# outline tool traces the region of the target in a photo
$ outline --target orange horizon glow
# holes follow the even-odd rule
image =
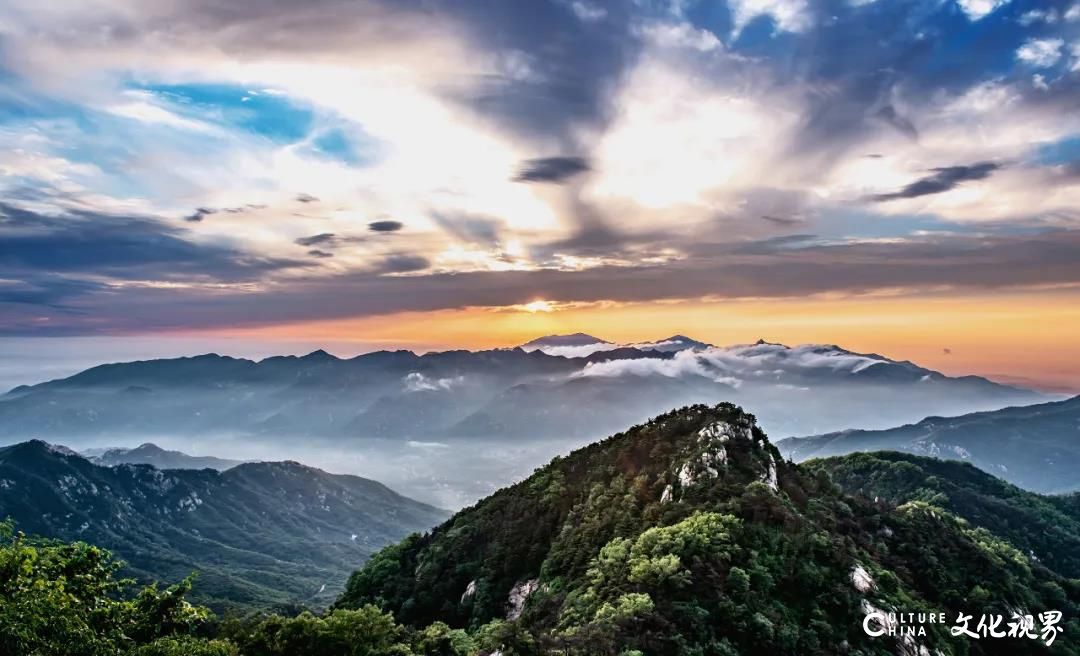
[[[366,345],[367,349],[404,348],[418,351],[514,347],[542,335],[581,332],[618,343],[635,343],[681,334],[721,346],[763,340],[788,344],[834,343],[855,352],[876,353],[895,359],[908,360],[953,376],[972,374],[1049,391],[1079,393],[1080,385],[1080,290],[1068,288],[959,295],[946,293],[915,296],[868,296],[832,298],[662,301],[658,302],[561,304],[544,298],[504,308],[473,307],[212,331],[204,334],[262,341],[297,341],[343,345]]]

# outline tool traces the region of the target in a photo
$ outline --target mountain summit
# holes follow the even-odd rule
[[[571,334],[543,336],[532,340],[521,345],[520,348],[529,351],[549,347],[586,346],[596,344],[610,344],[612,343],[584,333],[579,332]]]
[[[513,653],[524,644],[544,647],[525,653],[612,654],[642,653],[654,656],[709,654],[965,653],[966,639],[951,636],[947,625],[927,625],[925,633],[872,639],[860,628],[867,613],[881,610],[937,610],[953,621],[960,612],[1029,611],[1079,609],[1080,593],[1068,579],[988,533],[977,531],[944,509],[920,501],[893,506],[842,493],[824,473],[785,462],[750,415],[730,404],[688,406],[554,460],[528,478],[462,511],[430,533],[382,550],[350,578],[339,608],[378,603],[408,625],[421,626],[440,620],[454,626],[498,630]],[[1042,643],[1016,639],[983,653],[1041,653]]]
[[[148,442],[133,448],[110,448],[96,455],[85,454],[87,458],[96,464],[111,466],[123,464],[150,464],[158,469],[202,469],[207,468],[222,471],[242,463],[238,460],[230,460],[209,456],[192,456],[179,451],[167,450]]]

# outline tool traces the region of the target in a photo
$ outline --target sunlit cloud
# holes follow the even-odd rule
[[[0,238],[21,249],[3,262],[5,333],[155,332],[280,325],[471,308],[538,327],[604,303],[661,303],[711,299],[881,296],[1075,283],[1080,199],[1080,116],[1074,7],[1008,9],[1005,1],[839,3],[825,12],[802,0],[733,0],[716,12],[700,12],[694,2],[613,5],[564,0],[538,4],[530,17],[510,5],[483,12],[469,2],[414,10],[395,3],[314,1],[281,5],[169,2],[42,3],[17,0],[0,9],[5,58],[0,97]],[[66,270],[41,253],[97,247],[102,257],[68,258]],[[983,57],[972,57],[964,47],[989,26],[999,31]]]

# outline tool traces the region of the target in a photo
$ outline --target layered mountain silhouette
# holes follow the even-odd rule
[[[611,344],[585,334],[535,339],[527,348],[416,354],[409,351],[380,351],[342,360],[321,350],[302,357],[282,356],[257,361],[214,355],[102,365],[61,380],[16,388],[0,398],[0,439],[9,443],[37,437],[79,446],[144,441],[149,438],[222,435],[271,439],[317,438],[340,446],[367,439],[552,438],[594,439],[681,404],[733,399],[760,415],[772,434],[782,436],[829,432],[853,427],[885,428],[936,414],[958,414],[1046,400],[1046,396],[972,376],[956,378],[879,355],[855,353],[833,345],[788,346],[766,342],[718,348],[682,335],[634,345]]]
[[[1053,499],[1021,491],[967,465],[899,455],[855,455],[805,466],[786,462],[750,416],[732,404],[686,406],[554,460],[522,482],[502,490],[453,516],[429,534],[413,536],[378,553],[352,577],[336,607],[354,608],[373,603],[393,612],[398,620],[419,628],[438,621],[498,638],[500,653],[646,654],[663,656],[689,654],[1045,654],[1043,642],[1028,638],[974,641],[949,632],[960,613],[999,614],[1013,623],[1016,616],[1060,609],[1064,618],[1075,618],[1080,596],[1075,580],[1080,529],[1077,497]],[[920,623],[924,631],[872,637],[861,629],[867,614],[891,612],[943,612],[947,624]],[[1063,618],[1053,649],[1067,654],[1077,648],[1080,622]]]
[[[88,452],[83,455],[96,464],[111,466],[123,464],[147,464],[159,469],[202,469],[207,468],[222,471],[243,463],[242,461],[224,459],[211,456],[192,456],[180,451],[164,449],[152,443],[145,443],[133,448],[112,448],[96,451],[92,454]]]
[[[849,430],[809,437],[780,440],[777,445],[784,455],[798,461],[862,451],[890,450],[945,459],[966,461],[1005,480],[1027,489],[1045,493],[1059,493],[1080,489],[1080,396],[1068,400],[948,417],[929,417],[919,422],[885,430]]]
[[[293,462],[242,463],[225,471],[172,469],[162,470],[142,464],[97,465],[65,448],[36,440],[0,449],[0,518],[10,517],[21,531],[51,538],[86,541],[110,549],[127,562],[129,572],[144,580],[177,580],[198,571],[197,599],[219,609],[265,607],[293,603],[321,606],[333,600],[351,570],[375,550],[410,533],[425,530],[445,518],[446,512],[400,495],[377,482],[353,476],[334,475]]]

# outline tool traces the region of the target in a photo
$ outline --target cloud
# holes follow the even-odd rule
[[[431,262],[423,256],[403,254],[395,254],[384,258],[379,265],[378,270],[383,273],[408,273],[420,271],[427,269],[431,266]]]
[[[462,376],[433,379],[419,372],[412,372],[403,377],[402,381],[406,392],[439,391],[446,391],[464,382],[464,377]],[[439,443],[416,443],[427,445]]]
[[[109,113],[145,123],[159,125],[199,133],[215,133],[215,128],[207,123],[183,117],[167,108],[160,106],[152,94],[132,90],[125,93],[126,97],[134,99],[132,101],[114,105],[104,108]]]
[[[314,235],[295,239],[295,243],[302,246],[308,246],[327,245],[332,246],[337,244],[339,240],[336,234],[332,233],[322,233]]]
[[[46,3],[17,0],[0,11],[8,60],[0,108],[0,197],[45,216],[60,217],[128,217],[162,232],[159,242],[142,243],[148,261],[160,247],[162,260],[121,268],[107,258],[134,257],[124,238],[94,244],[103,263],[61,277],[86,277],[87,287],[69,285],[23,263],[2,273],[9,293],[30,302],[80,303],[84,317],[42,311],[61,331],[235,325],[447,307],[517,305],[542,297],[555,301],[652,300],[676,297],[860,293],[877,287],[1071,285],[1077,272],[1061,255],[1074,252],[1080,192],[1074,161],[1046,162],[1042,150],[1080,133],[1080,78],[1058,71],[1077,63],[1062,45],[1052,69],[1032,68],[1041,56],[1033,43],[1076,40],[1063,18],[1021,17],[1028,8],[987,0],[955,2],[740,0],[714,13],[693,2],[601,3],[558,0],[522,9],[519,3],[252,2]],[[82,221],[40,229],[62,251]],[[327,135],[338,135],[355,157],[329,157],[319,147]],[[985,244],[1012,266],[995,269],[971,252]],[[4,324],[29,332],[35,319],[28,311]],[[1054,262],[1040,271],[1009,248]],[[210,258],[204,272],[174,254],[186,247],[192,261]],[[980,42],[980,58],[957,44]],[[927,170],[944,161],[970,164]]]
[[[590,22],[599,21],[606,17],[608,12],[601,6],[581,0],[572,0],[570,6],[575,15],[582,21]]]
[[[589,163],[583,157],[561,156],[527,160],[513,179],[518,182],[537,182],[562,183],[574,176],[589,170]]]
[[[252,326],[470,307],[505,307],[543,297],[552,302],[646,302],[677,298],[803,298],[817,294],[841,295],[872,293],[883,288],[909,294],[945,288],[953,291],[1011,289],[1028,286],[1076,285],[1080,280],[1080,231],[1057,230],[1039,233],[935,234],[890,241],[825,242],[819,239],[778,254],[740,253],[745,244],[711,248],[712,257],[652,265],[639,263],[579,270],[439,272],[386,275],[377,267],[338,273],[299,269],[278,284],[243,288],[243,293],[229,294],[217,286],[129,286],[121,293],[89,290],[77,299],[82,307],[94,309],[91,315],[74,315],[35,306],[1,311],[0,334],[90,334],[103,331],[132,332]],[[265,278],[266,271],[248,270],[241,276],[226,269],[232,278]],[[0,277],[26,279],[25,275],[7,268]],[[143,279],[157,274],[151,269],[136,274]]]
[[[739,379],[725,375],[711,366],[708,360],[691,351],[681,351],[669,359],[647,358],[612,360],[590,363],[574,375],[578,377],[591,378],[591,377],[608,378],[630,376],[644,377],[649,376],[661,376],[669,378],[692,376],[706,378],[715,382],[737,387],[742,384]]]
[[[50,273],[29,273],[20,280],[0,280],[0,304],[7,303],[46,307],[56,310],[65,311],[66,301],[94,292],[101,291],[105,286],[100,283],[74,279]]]
[[[220,282],[235,282],[255,279],[267,273],[302,266],[299,262],[256,255],[224,246],[198,243],[189,239],[189,234],[150,218],[78,211],[49,215],[0,202],[0,278],[17,278],[38,272],[149,281],[213,280]]]
[[[370,222],[368,225],[369,230],[375,232],[394,232],[399,231],[403,228],[403,224],[401,222],[392,220],[380,220],[378,221]]]
[[[877,112],[877,116],[895,128],[901,133],[911,139],[918,139],[918,132],[914,125],[907,119],[899,114],[891,104],[883,107]]]
[[[650,23],[643,28],[643,32],[653,44],[667,48],[685,48],[705,53],[724,48],[723,44],[716,35],[706,29],[699,29],[685,22],[680,23],[662,22],[660,23]]]
[[[570,358],[574,358],[585,357],[593,353],[618,349],[623,347],[621,345],[604,342],[598,342],[591,344],[567,346],[544,346],[525,349],[531,351],[538,350],[553,356],[558,356]]]
[[[803,345],[791,348],[779,344],[760,343],[756,344],[679,351],[671,359],[645,358],[613,360],[589,363],[575,376],[584,377],[653,376],[676,377],[697,376],[736,387],[748,382],[774,384],[795,381],[824,372],[856,374],[881,363],[882,358],[851,353],[833,346]]]
[[[1065,44],[1064,40],[1059,38],[1048,38],[1046,39],[1032,39],[1027,41],[1016,51],[1016,55],[1019,60],[1036,67],[1044,68],[1052,66],[1059,61],[1062,56],[1062,50]]]
[[[597,342],[590,344],[586,344],[567,346],[542,346],[526,348],[525,350],[532,351],[538,350],[553,356],[572,358],[586,357],[594,353],[609,351],[625,348],[634,348],[644,351],[653,350],[666,351],[676,351],[687,347],[679,340],[665,340],[663,341],[621,344],[608,342]]]
[[[977,21],[994,12],[995,10],[1009,2],[1009,0],[957,0],[957,4],[972,21]]]
[[[770,215],[761,215],[760,219],[782,226],[791,226],[798,225],[804,222],[802,219],[794,217],[790,217]]]
[[[729,0],[728,5],[732,15],[732,28],[734,36],[738,36],[745,27],[754,19],[760,16],[766,16],[771,19],[776,29],[789,32],[800,32],[809,28],[811,24],[811,16],[809,8],[805,0]]]
[[[918,197],[946,192],[967,181],[983,180],[1001,168],[1000,164],[992,162],[983,162],[970,165],[961,165],[931,169],[932,175],[920,179],[907,185],[897,192],[872,195],[872,200],[879,202]]]
[[[1058,14],[1056,10],[1052,9],[1047,10],[1039,9],[1032,9],[1022,14],[1018,20],[1020,25],[1027,27],[1037,23],[1055,23],[1058,19]]]
[[[201,222],[205,217],[217,213],[217,210],[213,208],[199,207],[192,213],[184,217],[184,220],[190,222]]]

